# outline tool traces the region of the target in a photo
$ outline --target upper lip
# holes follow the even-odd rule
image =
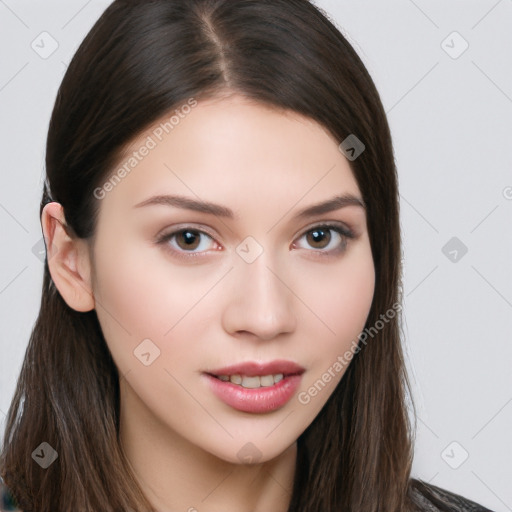
[[[216,376],[225,375],[231,375],[260,376],[282,374],[285,376],[304,373],[305,369],[292,361],[284,360],[276,360],[268,362],[261,362],[251,361],[235,364],[206,372],[212,375]]]

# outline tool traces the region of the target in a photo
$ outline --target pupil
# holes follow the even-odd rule
[[[322,247],[325,246],[325,240],[323,246],[322,245],[322,238],[326,238],[327,240],[326,241],[328,245],[330,239],[330,235],[326,235],[326,231],[322,229],[315,229],[315,230],[311,232],[311,233],[313,240],[313,245],[316,244],[320,244]]]
[[[188,243],[189,241],[194,239],[195,235],[191,234],[191,232],[187,231],[188,232],[184,232],[185,234],[185,238],[187,239]]]
[[[197,246],[197,240],[199,240],[199,238],[196,234],[189,230],[186,231],[182,231],[181,234],[185,241],[186,248],[191,248],[195,243]]]

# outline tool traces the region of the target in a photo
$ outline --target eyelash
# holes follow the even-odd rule
[[[309,233],[320,229],[333,231],[339,234],[342,240],[339,247],[328,251],[311,249],[315,253],[320,257],[332,257],[336,254],[343,253],[345,250],[349,239],[355,238],[355,234],[349,229],[340,225],[327,222],[310,227],[299,236],[299,239],[303,237]],[[185,226],[169,233],[165,233],[156,239],[156,244],[161,245],[166,244],[178,234],[185,232],[191,232],[205,235],[213,240],[213,236],[207,232],[190,226]],[[186,259],[203,257],[203,253],[200,253],[173,249],[169,249],[173,254],[179,258]]]

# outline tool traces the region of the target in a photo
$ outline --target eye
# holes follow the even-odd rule
[[[161,235],[156,242],[159,244],[164,244],[170,246],[170,250],[179,257],[191,257],[198,256],[200,253],[208,250],[209,241],[213,241],[213,238],[205,232],[197,229],[187,227],[185,228]]]
[[[309,229],[300,237],[300,239],[305,238],[309,246],[314,249],[318,249],[321,254],[329,255],[335,253],[343,252],[346,248],[349,239],[354,238],[353,232],[343,226],[335,224],[322,224]]]
[[[190,227],[185,227],[159,236],[156,241],[157,244],[165,245],[175,256],[181,258],[202,257],[203,253],[209,250],[219,250],[219,245],[215,246],[214,240],[212,236],[204,231]],[[355,237],[352,231],[344,226],[330,223],[332,224],[321,224],[309,229],[300,236],[299,240],[305,238],[309,246],[316,250],[318,254],[327,256],[337,253],[343,252],[346,248],[348,240]],[[294,243],[293,247],[303,248]]]

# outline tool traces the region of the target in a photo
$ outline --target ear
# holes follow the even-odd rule
[[[79,238],[72,234],[72,230],[66,224],[62,205],[56,202],[52,202],[45,205],[41,215],[41,222],[47,250],[47,260],[51,276],[56,287],[67,304],[73,309],[80,312],[86,312],[94,309],[95,303],[91,283],[91,264],[87,241]]]

